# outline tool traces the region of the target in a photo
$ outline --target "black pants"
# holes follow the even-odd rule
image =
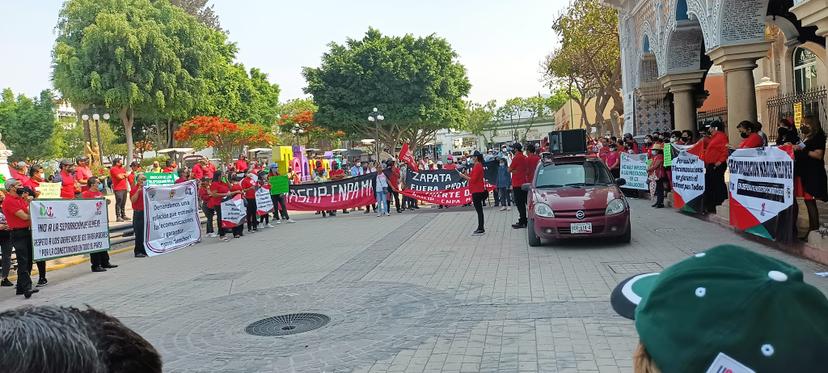
[[[477,215],[478,224],[477,231],[483,231],[484,229],[483,201],[488,198],[488,193],[484,191],[485,192],[478,192],[472,194],[473,204],[476,211]]]
[[[114,192],[116,200],[115,206],[116,218],[125,218],[126,216],[125,211],[125,207],[128,191],[126,190],[120,190]]]
[[[227,231],[223,226],[221,211],[221,205],[214,207],[214,211],[216,216],[218,233],[220,237],[224,237],[226,235]]]
[[[661,206],[663,206],[665,191],[665,187],[667,180],[666,178],[662,178],[657,180],[656,179],[655,193],[656,201],[656,205]]]
[[[514,203],[518,211],[519,217],[518,224],[524,225],[527,224],[527,216],[526,212],[527,204],[527,192],[520,187],[513,187],[513,191]]]
[[[144,245],[144,211],[133,211],[133,227],[135,240],[134,241],[134,255],[142,254],[146,255],[146,251]]]
[[[110,258],[108,252],[109,251],[103,251],[90,254],[90,260],[92,268],[105,266],[109,265]]]
[[[396,211],[400,212],[400,204],[399,193],[391,188],[389,188],[390,193],[393,198],[396,210]]]
[[[717,167],[717,166],[710,164],[706,165],[707,171],[705,175],[706,188],[703,196],[705,208],[707,212],[716,212],[716,206],[721,205],[727,198],[727,187],[724,180],[724,175],[727,167],[725,163],[723,163]]]
[[[206,225],[206,234],[210,234],[215,232],[214,228],[214,224],[215,210],[211,208],[207,207],[206,203],[205,202],[203,205],[202,203],[202,209],[204,213],[207,220]]]
[[[249,231],[257,230],[258,225],[257,212],[257,207],[255,198],[251,199],[246,199],[246,218],[247,222],[248,230]]]
[[[31,245],[31,231],[26,228],[21,229],[15,229],[10,232],[11,243],[15,250],[18,266],[17,291],[20,292],[26,291],[32,288],[31,271],[32,271],[33,249]]]
[[[281,214],[281,218],[285,220],[289,220],[289,216],[286,205],[286,200],[285,195],[281,194],[271,195],[274,207],[274,218],[279,221],[279,214]]]
[[[0,260],[2,260],[2,264],[0,266],[0,278],[4,279],[8,278],[10,272],[11,266],[11,258],[13,247],[10,236],[10,231],[5,230],[0,232]]]

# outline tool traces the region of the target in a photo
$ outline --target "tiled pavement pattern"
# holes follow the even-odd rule
[[[620,280],[643,271],[657,270],[718,243],[736,243],[790,262],[805,270],[807,280],[828,293],[828,279],[815,278],[813,272],[827,270],[823,266],[788,256],[715,225],[668,210],[651,210],[644,201],[633,201],[633,244],[625,246],[598,241],[568,243],[532,249],[525,243],[525,231],[509,228],[515,214],[486,208],[487,234],[481,237],[469,236],[476,223],[473,211],[465,209],[429,210],[381,218],[357,213],[324,219],[311,214],[297,215],[298,224],[278,226],[225,244],[213,240],[161,257],[138,260],[122,254],[112,259],[122,267],[103,274],[91,274],[86,266],[77,266],[50,274],[50,284],[27,302],[7,288],[0,289],[0,310],[26,303],[82,306],[88,304],[114,314],[151,341],[163,353],[166,372],[602,372],[631,371],[631,353],[637,338],[632,323],[613,314],[607,295]],[[244,326],[263,318],[292,312],[317,312],[331,316],[331,323],[315,331],[283,337],[258,337],[245,334]]]

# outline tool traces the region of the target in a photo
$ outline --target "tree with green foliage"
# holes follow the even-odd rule
[[[207,77],[235,54],[235,46],[226,42],[226,35],[203,25],[180,8],[172,5],[166,0],[66,0],[60,14],[57,29],[58,34],[53,52],[53,74],[55,86],[76,108],[94,104],[106,107],[117,116],[123,127],[127,150],[127,161],[133,157],[133,124],[136,117],[173,120],[187,118],[207,92]]]
[[[348,39],[344,44],[330,43],[328,52],[323,55],[319,68],[303,68],[303,74],[308,84],[304,92],[311,94],[318,108],[315,118],[315,123],[332,131],[339,130],[369,138],[375,137],[375,125],[369,125],[368,117],[374,107],[384,115],[384,121],[379,122],[379,142],[390,149],[404,141],[415,147],[422,146],[433,137],[438,129],[458,127],[465,118],[465,99],[471,87],[464,66],[457,61],[458,55],[445,39],[432,35],[424,37],[404,36],[386,36],[371,27],[362,39]]]
[[[478,136],[482,136],[486,144],[490,144],[490,140],[486,135],[486,131],[493,128],[492,122],[495,117],[496,104],[496,100],[491,100],[484,104],[480,104],[469,101],[466,104],[466,117],[461,127],[460,128]]]
[[[214,29],[218,31],[223,31],[220,24],[218,16],[215,12],[213,5],[208,6],[207,4],[208,0],[170,0],[172,4],[181,8],[189,14],[193,16],[206,26]]]
[[[39,162],[53,157],[54,151],[51,140],[56,127],[56,117],[54,109],[54,97],[50,90],[43,90],[37,98],[30,98],[23,95],[15,96],[11,89],[5,88],[2,93],[0,101],[0,134],[2,134],[2,140],[13,152],[12,159],[26,160]]]
[[[566,88],[570,96],[581,108],[583,117],[587,117],[586,104],[590,99],[595,99],[596,125],[602,133],[607,130],[614,134],[620,134],[622,126],[620,120],[623,116],[623,104],[621,94],[621,67],[617,10],[602,5],[599,0],[575,0],[555,21],[552,28],[558,34],[560,45],[549,57],[546,63],[548,80],[553,84]],[[608,106],[611,111],[610,126],[605,126],[604,112]]]

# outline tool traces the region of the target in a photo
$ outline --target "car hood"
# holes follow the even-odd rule
[[[554,210],[580,210],[605,209],[610,201],[617,198],[621,198],[622,194],[618,188],[613,185],[608,186],[569,187],[550,189],[538,189],[534,191],[535,197],[535,201],[546,203]]]

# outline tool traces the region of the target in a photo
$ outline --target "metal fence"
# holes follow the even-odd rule
[[[775,139],[777,134],[778,122],[782,119],[787,119],[793,123],[799,110],[802,117],[809,116],[814,116],[818,118],[823,129],[828,131],[828,106],[826,100],[828,97],[828,90],[824,87],[818,87],[807,91],[799,93],[791,93],[780,95],[769,100],[767,104],[769,115],[768,123],[763,123],[763,130],[771,139]]]
[[[705,131],[705,127],[711,123],[715,121],[720,121],[726,125],[728,116],[726,107],[721,107],[705,111],[697,112],[697,130],[703,132]]]

